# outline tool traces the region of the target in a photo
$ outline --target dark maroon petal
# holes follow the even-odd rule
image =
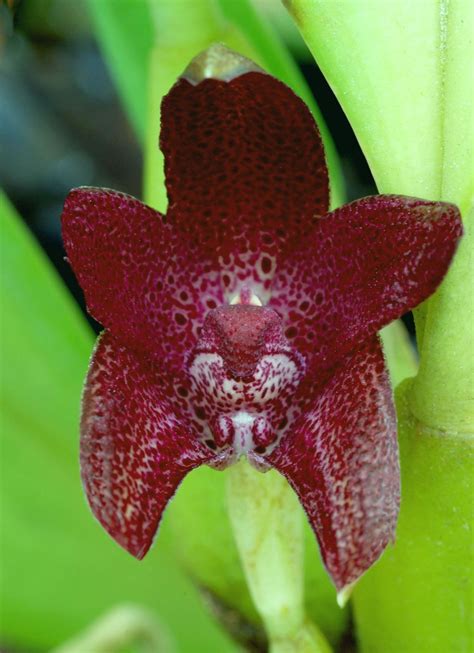
[[[172,388],[154,367],[145,363],[119,344],[110,333],[105,332],[99,339],[85,386],[81,427],[81,474],[87,498],[95,516],[110,535],[123,547],[139,559],[145,555],[151,545],[164,509],[183,478],[190,470],[211,458],[213,454],[199,442],[180,413],[180,407]]]
[[[199,258],[195,246],[186,244],[163,219],[161,215],[130,196],[113,191],[91,188],[80,188],[72,191],[67,198],[62,216],[63,239],[69,260],[84,291],[88,308],[92,315],[124,343],[159,360],[166,358],[167,369],[181,369],[186,352],[193,347],[205,314],[224,301],[219,282],[204,260]]]
[[[276,468],[285,475],[299,497],[318,539],[325,564],[339,592],[343,591],[371,566],[394,536],[399,506],[399,468],[395,413],[390,386],[378,337],[374,337],[358,351],[349,355],[335,372],[323,390],[317,393],[292,433],[288,433],[279,446],[267,459]]]
[[[363,199],[344,206],[321,219],[310,238],[295,244],[294,250],[284,258],[275,278],[270,305],[282,315],[286,326],[286,334],[297,348],[308,355],[320,369],[331,367],[360,342],[428,297],[438,286],[447,270],[462,232],[460,213],[454,205],[399,196],[382,195]]]
[[[299,241],[310,232],[317,214],[325,214],[328,206],[328,180],[321,140],[310,112],[301,100],[285,85],[263,72],[245,72],[245,66],[239,65],[240,74],[228,81],[220,79],[189,80],[181,78],[164,99],[162,105],[161,147],[165,156],[165,166],[169,203],[168,220],[202,246],[228,278],[222,277],[230,294],[237,291],[243,281],[248,280],[257,294],[265,299],[261,286],[268,291],[275,266],[275,256],[286,241]],[[203,57],[212,56],[217,46],[221,60],[236,55],[216,45],[210,52],[199,55],[200,66],[205,68]]]

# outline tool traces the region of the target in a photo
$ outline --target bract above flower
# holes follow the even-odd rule
[[[151,545],[164,508],[187,472],[203,463],[222,469],[244,454],[260,470],[272,466],[284,474],[297,493],[318,538],[325,564],[339,591],[351,585],[377,558],[394,535],[399,503],[399,475],[395,412],[377,330],[430,295],[446,272],[462,231],[459,214],[455,206],[405,197],[383,196],[364,198],[328,214],[328,179],[320,137],[308,109],[288,88],[224,46],[215,46],[196,58],[163,101],[161,146],[165,156],[169,209],[165,217],[123,193],[83,187],[70,192],[62,216],[65,246],[92,315],[105,327],[94,354],[86,382],[81,429],[81,462],[83,483],[94,514],[116,541],[140,559]]]

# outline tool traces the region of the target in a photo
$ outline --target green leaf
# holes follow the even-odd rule
[[[126,110],[139,140],[144,141],[146,130],[147,97],[146,93],[148,74],[149,55],[154,41],[154,30],[147,0],[87,0],[88,10],[93,23],[95,34]]]
[[[120,603],[133,603],[149,609],[167,628],[179,651],[232,651],[236,649],[211,622],[204,611],[193,588],[176,566],[166,518],[157,545],[144,562],[140,563],[118,547],[93,519],[84,497],[79,476],[78,451],[79,408],[82,385],[93,343],[93,337],[77,308],[49,263],[19,219],[4,195],[0,195],[1,247],[2,432],[1,441],[1,557],[9,563],[1,566],[0,598],[3,639],[15,648],[33,650],[50,648],[78,633],[98,617]]]

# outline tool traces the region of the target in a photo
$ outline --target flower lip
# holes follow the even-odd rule
[[[243,379],[252,376],[260,359],[266,354],[281,353],[291,354],[291,348],[283,332],[283,327],[281,319],[273,309],[251,304],[235,304],[219,307],[209,312],[206,318],[198,345],[195,350],[195,355],[205,353],[217,353],[222,359],[228,371],[234,378]]]

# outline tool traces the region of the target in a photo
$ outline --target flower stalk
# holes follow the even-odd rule
[[[304,549],[302,513],[296,496],[284,478],[273,471],[263,475],[250,467],[245,459],[229,469],[227,476],[227,498],[230,518],[240,557],[252,598],[264,623],[272,653],[331,653],[329,645],[317,628],[306,618],[304,608]]]

